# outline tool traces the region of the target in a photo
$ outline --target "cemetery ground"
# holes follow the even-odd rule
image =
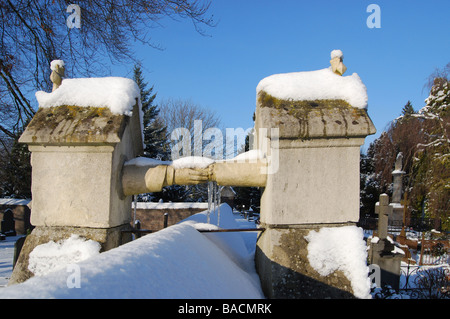
[[[437,259],[435,258],[432,265],[419,265],[421,260],[421,254],[420,246],[422,238],[422,233],[411,230],[406,233],[408,240],[418,243],[418,249],[409,249],[410,254],[409,258],[405,257],[401,264],[400,291],[395,291],[392,289],[381,289],[373,286],[371,292],[371,298],[394,299],[446,299],[450,298],[448,285],[450,269],[449,264],[449,255],[442,253]],[[13,269],[14,247],[16,241],[22,236],[6,236],[5,240],[0,241],[0,291],[8,285],[8,281]],[[257,228],[255,222],[256,218],[247,214],[245,215],[237,211],[233,211],[233,216],[235,220],[236,224],[239,228]],[[250,252],[254,251],[257,233],[255,232],[241,232],[245,245]],[[372,231],[365,230],[364,233],[364,240],[370,242],[373,237]],[[406,246],[395,243],[399,249],[407,250]],[[398,232],[391,231],[390,233],[397,237]],[[444,280],[439,289],[439,280]],[[423,261],[426,257],[422,256]]]
[[[14,250],[15,243],[22,235],[17,236],[6,236],[4,240],[0,241],[0,289],[6,286],[10,277],[12,273],[13,268]]]

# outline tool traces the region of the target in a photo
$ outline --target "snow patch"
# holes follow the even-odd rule
[[[65,64],[63,60],[53,60],[52,62],[51,60],[50,67],[52,71],[57,71],[56,67],[58,66],[58,67],[62,68],[66,65]]]
[[[358,74],[354,73],[350,76],[341,76],[334,73],[330,68],[306,72],[298,72],[272,75],[261,80],[257,87],[257,93],[264,91],[274,97],[279,99],[296,101],[303,100],[311,100],[340,99],[344,100],[354,107],[358,108],[367,109],[368,102],[367,89],[361,80]]]
[[[77,235],[72,234],[70,238],[57,242],[51,241],[47,243],[36,246],[29,255],[29,263],[28,268],[35,276],[42,276],[59,269],[65,268],[67,266],[89,258],[98,254],[101,247],[98,242],[84,239]]]
[[[177,169],[186,168],[205,168],[214,163],[214,160],[210,158],[197,156],[188,156],[190,157],[185,157],[174,160],[171,165],[175,168]]]
[[[86,78],[64,79],[58,89],[50,93],[39,91],[35,94],[40,107],[44,108],[61,106],[66,105],[70,105],[82,107],[106,107],[110,108],[111,112],[117,114],[123,114],[128,116],[132,116],[132,109],[136,103],[136,99],[140,100],[140,93],[139,88],[133,80],[127,78],[117,77],[104,77],[102,78]]]
[[[333,59],[337,57],[339,58],[343,58],[343,54],[341,50],[332,50],[330,56],[331,54],[331,59]]]
[[[247,299],[264,298],[257,275],[254,269],[253,256],[241,246],[237,247],[239,234],[229,233],[237,239],[233,242],[220,241],[220,236],[206,236],[194,229],[195,221],[183,222],[145,236],[77,263],[80,269],[80,288],[67,288],[67,277],[72,274],[63,269],[56,270],[43,276],[35,276],[23,283],[0,289],[0,298],[66,298],[93,298],[97,299],[136,298],[191,299],[195,298],[206,299],[216,298],[223,299]],[[221,208],[221,219],[231,221],[232,215],[231,208],[224,205]],[[241,267],[243,260],[239,258],[246,253],[248,265]],[[234,255],[234,262],[229,256]],[[205,225],[197,225],[201,228]]]
[[[370,280],[368,276],[369,270],[366,261],[367,257],[366,244],[363,239],[364,237],[363,230],[355,226],[345,226],[343,227],[322,228],[318,231],[311,231],[306,238],[308,241],[308,259],[312,267],[322,276],[327,276],[338,270],[342,271],[351,283],[354,295],[359,298],[364,299],[370,298]]]

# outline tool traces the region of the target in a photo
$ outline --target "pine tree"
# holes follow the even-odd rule
[[[133,77],[140,90],[143,115],[143,129],[145,149],[144,150],[146,157],[157,158],[163,160],[168,159],[169,151],[168,153],[167,130],[158,116],[159,112],[158,106],[153,104],[156,97],[156,93],[153,93],[154,86],[147,89],[147,84],[144,80],[140,64],[135,65],[133,72],[134,76]]]
[[[28,149],[27,145],[18,143],[19,133],[8,153],[7,151],[1,163],[4,165],[0,170],[0,197],[23,198],[31,198],[31,169],[30,158],[31,154]]]
[[[411,103],[412,102],[408,100],[408,101],[405,105],[402,110],[402,115],[407,116],[415,113],[415,112]]]
[[[154,158],[162,160],[169,160],[170,152],[170,145],[168,139],[167,129],[162,120],[158,117],[159,109],[154,103],[157,94],[153,92],[154,87],[147,88],[148,85],[145,81],[142,73],[141,64],[136,64],[133,71],[134,75],[133,77],[140,90],[141,100],[143,115],[143,130],[145,147],[144,152],[144,157]],[[149,201],[157,202],[162,199],[165,202],[182,202],[187,200],[191,192],[185,186],[177,185],[171,185],[173,186],[164,187],[161,192],[154,193],[142,194],[139,196],[139,200],[144,201]]]
[[[369,148],[367,154],[361,153],[360,160],[360,218],[369,217],[375,217],[375,204],[378,200],[379,196],[381,192],[379,183],[376,177],[374,165],[374,148],[375,144],[372,143]]]
[[[417,146],[416,159],[413,166],[414,182],[414,186],[411,198],[416,198],[415,205],[417,210],[427,217],[436,218],[440,218],[442,223],[441,227],[444,231],[450,229],[450,221],[449,217],[450,205],[450,190],[449,186],[450,180],[450,160],[449,156],[450,152],[450,129],[450,114],[448,111],[450,103],[450,81],[446,78],[435,78],[433,87],[431,88],[429,97],[425,101],[427,105],[418,112],[424,123],[424,129],[426,132],[426,140]]]

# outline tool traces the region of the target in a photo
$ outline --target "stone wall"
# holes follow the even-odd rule
[[[30,223],[30,209],[28,206],[31,200],[23,199],[16,199],[0,198],[0,220],[3,220],[4,213],[7,209],[11,209],[13,213],[14,217],[15,225],[15,230],[17,235],[23,235],[27,234],[27,229],[31,230],[32,226]]]
[[[164,228],[164,214],[168,213],[168,226],[174,225],[190,216],[208,209],[208,203],[164,203],[142,202],[138,202],[136,206],[136,220],[141,221],[141,229],[156,231],[160,230]],[[134,204],[133,202],[132,217],[134,217]]]

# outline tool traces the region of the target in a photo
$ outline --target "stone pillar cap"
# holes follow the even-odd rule
[[[297,139],[351,137],[364,137],[376,133],[375,127],[365,109],[351,107],[345,100],[320,100],[292,101],[277,99],[263,91],[258,94],[257,108],[255,115],[255,128],[279,128],[280,139]]]
[[[356,72],[349,76],[342,76],[346,69],[342,62],[343,56],[342,51],[334,49],[331,53],[331,67],[315,71],[297,72],[271,75],[260,81],[257,87],[257,107],[255,115],[255,128],[279,128],[280,139],[297,139],[351,137],[360,138],[377,132],[367,113],[367,89]]]
[[[114,114],[108,107],[92,107],[62,106],[43,108],[39,108],[35,115],[23,133],[19,140],[20,143],[25,143],[29,145],[41,145],[46,146],[53,145],[64,146],[98,145],[116,144],[121,142],[126,125],[132,125],[132,130],[136,130],[136,134],[133,134],[133,144],[136,154],[142,153],[143,145],[139,116],[138,103],[136,103],[132,117],[121,114]]]

